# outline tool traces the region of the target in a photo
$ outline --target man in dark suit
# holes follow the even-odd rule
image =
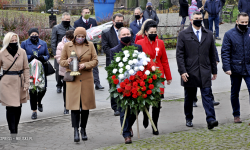
[[[191,22],[193,23],[186,29],[180,32],[178,36],[176,56],[178,68],[178,70],[181,76],[181,85],[184,86],[185,95],[184,110],[186,118],[186,126],[191,127],[193,126],[192,122],[193,116],[193,99],[195,98],[196,94],[197,87],[199,87],[201,92],[203,105],[206,113],[206,120],[208,125],[208,129],[212,129],[217,126],[218,126],[218,122],[215,117],[215,112],[214,110],[211,86],[212,85],[211,78],[212,74],[212,80],[216,80],[217,76],[216,51],[213,39],[213,33],[205,29],[202,25],[202,20],[203,20],[201,12],[193,12]]]
[[[131,24],[130,22],[130,28],[131,28],[134,35],[133,38],[135,41],[136,35],[141,29],[141,27],[143,23],[145,20],[143,17],[143,12],[141,8],[140,7],[136,7],[134,11],[135,19]]]
[[[74,30],[74,29],[70,24],[70,22],[71,18],[69,13],[65,12],[62,15],[62,20],[61,24],[55,25],[52,29],[51,45],[54,57],[55,55],[56,57],[56,52],[58,43],[62,41],[62,39],[65,35],[67,30]],[[63,76],[60,76],[59,73],[59,64],[58,64],[56,59],[54,59],[54,68],[56,69],[55,78],[56,76],[57,86],[56,84],[57,89],[57,93],[61,93],[61,91],[63,84],[62,79],[63,81]]]
[[[80,19],[74,22],[74,28],[81,27],[85,28],[86,30],[92,27],[98,26],[97,25],[97,23],[95,19],[91,18],[90,17],[90,12],[89,8],[83,8],[82,11]],[[97,66],[93,68],[93,72],[95,88],[96,90],[103,89],[105,88],[100,85],[99,73],[98,66]],[[97,45],[98,44],[94,44],[97,54],[98,54]]]
[[[106,55],[106,66],[109,66],[110,62],[110,49],[116,46],[120,43],[120,41],[118,37],[118,30],[122,27],[123,27],[124,16],[122,14],[118,13],[116,14],[114,14],[112,20],[113,18],[113,26],[110,28],[103,31],[101,36],[102,40],[102,48],[103,50]],[[114,111],[114,115],[119,117],[120,113],[117,107],[117,104],[114,98],[111,98],[111,107]],[[133,42],[132,37],[131,35],[131,40],[133,44]]]
[[[132,46],[138,47],[138,51],[141,52],[142,52],[142,47],[133,43],[131,43],[131,33],[129,29],[124,27],[118,31],[118,35],[119,41],[120,41],[118,45],[111,49],[110,50],[110,62],[108,63],[111,63],[111,60],[115,60],[114,59],[115,54],[121,52],[122,50],[125,46],[129,46],[134,45]],[[130,111],[130,109],[128,109],[127,116],[125,122],[125,124],[123,130],[123,136],[125,139],[125,144],[129,144],[132,143],[131,137],[133,137],[132,125],[133,125],[136,119],[136,118],[135,114],[131,114]],[[122,108],[119,108],[121,112],[120,111],[120,121],[122,127],[125,111],[123,110],[122,112],[121,109]]]

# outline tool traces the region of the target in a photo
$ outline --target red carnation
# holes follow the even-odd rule
[[[140,71],[138,71],[137,74],[138,76],[142,76],[144,74]]]
[[[123,81],[127,84],[131,82],[127,79],[126,79]]]
[[[133,82],[133,86],[135,87],[139,85],[138,84],[137,82]]]
[[[145,86],[145,82],[143,81],[141,81],[140,84],[141,87]]]
[[[137,98],[137,95],[135,94],[132,95],[133,98]]]
[[[139,84],[141,81],[140,80],[136,80],[137,83]]]
[[[148,83],[152,83],[153,81],[151,77],[148,81]]]
[[[143,79],[147,79],[147,75],[145,73],[143,76]]]
[[[153,91],[149,90],[146,92],[148,95],[152,94],[152,92]]]
[[[114,75],[113,74],[112,79],[116,79],[116,76]]]
[[[153,75],[153,80],[156,80],[157,79],[157,75],[155,75],[157,74]]]
[[[132,93],[136,93],[137,92],[137,88],[133,88],[132,91]]]
[[[141,89],[141,91],[146,91],[146,87],[144,85]]]
[[[154,87],[153,83],[152,85],[151,83],[149,86],[149,90],[150,88],[152,90]]]
[[[142,96],[144,99],[147,98],[147,94],[143,94],[143,96]]]
[[[132,82],[135,78],[136,77],[132,75],[131,77],[130,75],[130,79]]]
[[[123,82],[121,82],[120,85],[121,88],[125,88],[126,84]]]
[[[122,88],[118,88],[117,90],[119,93],[123,92],[123,89]]]
[[[126,96],[129,97],[131,96],[131,93],[126,93]]]
[[[127,90],[131,90],[131,86],[130,85],[126,85],[125,88]]]
[[[119,82],[119,80],[118,79],[114,79],[113,82],[113,83],[117,85]]]
[[[137,94],[139,96],[143,95],[141,94],[143,93],[139,91]]]

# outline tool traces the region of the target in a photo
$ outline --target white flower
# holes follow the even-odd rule
[[[149,63],[151,59],[149,58],[146,59]]]
[[[131,75],[134,74],[134,70],[130,69],[132,70],[129,70],[129,74]]]
[[[42,78],[37,79],[39,80],[40,83],[42,80]]]
[[[126,65],[126,69],[129,70],[131,69],[130,65]]]
[[[129,57],[130,55],[131,54],[127,53],[126,52],[125,57]]]
[[[119,73],[123,73],[123,68],[120,68],[119,71]]]
[[[137,57],[137,53],[133,53],[133,57]]]
[[[118,62],[122,59],[119,57],[118,57],[116,58],[116,62]]]
[[[133,63],[135,64],[139,62],[138,61],[137,59],[133,59]]]
[[[132,65],[133,63],[132,59],[131,61],[130,59],[128,62],[129,65]]]
[[[138,50],[134,50],[134,53],[138,53]]]
[[[143,56],[144,55],[140,54],[139,53],[138,58],[142,58]]]
[[[143,64],[144,66],[148,64],[148,62],[147,61],[143,61]]]
[[[145,69],[143,68],[145,67],[141,66],[138,68],[142,71]]]
[[[29,82],[33,82],[33,79],[30,79]]]
[[[115,74],[116,74],[118,70],[115,68],[115,70],[114,68],[112,72]]]
[[[120,68],[124,66],[124,65],[121,61],[118,65]]]
[[[134,70],[137,71],[139,70],[139,67],[135,67]]]
[[[143,55],[146,55],[146,53],[144,52],[140,53]]]
[[[128,50],[124,50],[123,52],[124,54],[128,54],[130,52]]]
[[[145,72],[146,75],[149,75],[150,73],[149,69],[148,71],[147,69]]]
[[[126,58],[125,56],[123,59],[123,62],[127,62],[128,60],[127,56]]]
[[[118,79],[123,79],[124,78],[124,74],[120,74],[118,77],[120,78]]]

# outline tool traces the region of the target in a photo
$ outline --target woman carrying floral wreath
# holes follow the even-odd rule
[[[156,38],[157,36],[157,24],[155,21],[151,20],[145,24],[144,31],[143,31],[146,36],[144,39],[137,41],[137,43],[135,44],[141,45],[143,50],[146,54],[150,55],[150,58],[155,60],[155,63],[157,67],[159,67],[160,70],[162,74],[161,76],[162,78],[166,77],[167,83],[169,85],[171,84],[172,80],[170,69],[164,43],[163,41]],[[152,118],[155,125],[157,127],[158,120],[160,111],[161,103],[160,101],[158,104],[158,107],[153,107],[152,110]],[[144,112],[144,119],[143,124],[146,129],[148,125],[148,119],[146,114]],[[161,98],[164,98],[164,88],[161,88]],[[156,131],[153,130],[153,134],[156,135],[160,134],[159,133],[158,130]],[[164,81],[162,84],[164,85]]]

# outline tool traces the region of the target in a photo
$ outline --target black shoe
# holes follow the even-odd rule
[[[120,116],[120,112],[119,111],[115,111],[114,114],[114,116]]]
[[[189,127],[193,127],[192,121],[191,120],[187,120],[186,122],[186,126]]]
[[[33,119],[37,119],[37,112],[33,112],[31,118],[31,119],[35,120]]]
[[[157,129],[156,127],[157,131],[154,131],[153,126],[152,129],[154,135],[159,135],[159,132],[158,127]]]
[[[100,85],[101,84],[96,84],[95,88],[96,90],[103,89],[105,88]]]
[[[218,121],[216,120],[212,121],[210,121],[207,125],[209,126],[207,126],[209,130],[213,129],[213,128],[218,126]]]
[[[38,104],[38,110],[41,112],[43,112],[43,108],[42,104]]]
[[[220,37],[216,37],[216,40],[221,40],[221,38]]]
[[[64,109],[64,114],[69,114],[69,109],[68,111],[65,107]]]
[[[83,141],[86,141],[88,138],[86,132],[86,130],[82,128],[81,129],[81,136]]]
[[[61,93],[62,92],[61,87],[57,87],[57,93]]]
[[[76,126],[74,129],[74,142],[79,142],[80,141],[78,128]]]
[[[213,105],[216,106],[220,104],[220,102],[217,102],[213,100]]]
[[[196,102],[193,102],[193,107],[197,107],[197,106]]]

